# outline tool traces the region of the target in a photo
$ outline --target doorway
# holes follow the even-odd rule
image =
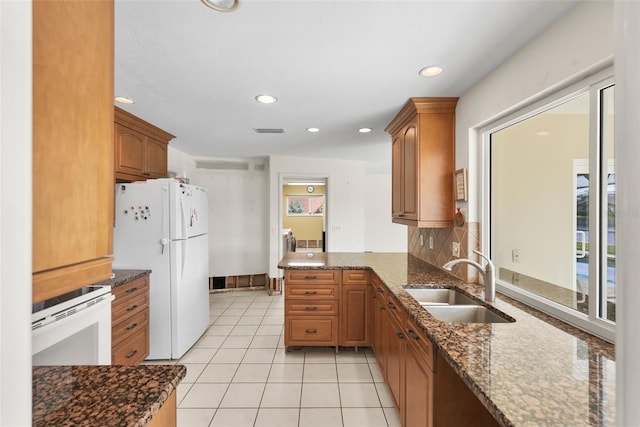
[[[287,177],[282,179],[281,196],[282,194],[281,207],[282,253],[291,252],[325,252],[327,247],[327,209],[328,189],[326,177],[303,177]]]

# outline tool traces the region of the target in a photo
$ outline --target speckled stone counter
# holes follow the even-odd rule
[[[95,285],[108,285],[112,287],[112,288],[123,285],[151,273],[151,270],[113,270],[114,278],[110,279],[98,283]]]
[[[418,304],[404,289],[408,285],[412,287],[434,287],[453,286],[479,298],[484,298],[484,287],[477,284],[467,284],[446,272],[407,254],[361,253],[314,253],[311,258],[304,253],[289,253],[278,266],[287,269],[372,269],[395,295],[408,313],[424,331],[444,358],[502,426],[611,426],[615,424],[615,358],[613,345],[554,319],[500,294],[491,307],[516,319],[514,323],[475,324],[471,323],[447,323],[437,320]]]
[[[159,410],[186,374],[186,367],[182,365],[157,365],[125,366],[42,366],[33,368],[33,383],[32,387],[33,401],[32,426],[108,426],[129,427],[146,425]]]

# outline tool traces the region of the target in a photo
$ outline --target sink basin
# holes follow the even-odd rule
[[[446,306],[424,306],[427,311],[440,321],[452,323],[510,323],[516,320],[497,314],[483,306],[477,305],[450,305]]]
[[[425,289],[413,288],[405,288],[405,291],[411,295],[415,299],[423,306],[430,305],[478,305],[478,302],[462,293],[454,289],[430,288]]]

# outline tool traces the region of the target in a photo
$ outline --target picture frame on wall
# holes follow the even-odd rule
[[[463,168],[455,171],[454,176],[454,183],[455,201],[467,201],[467,169]]]

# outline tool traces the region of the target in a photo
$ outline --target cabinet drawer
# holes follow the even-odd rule
[[[285,299],[338,299],[338,295],[339,289],[338,285],[290,285],[285,284]]]
[[[285,301],[285,315],[327,315],[338,316],[338,301],[310,301],[295,300],[293,301]]]
[[[367,270],[343,270],[342,277],[342,285],[349,284],[361,284],[365,285],[370,283],[370,272]]]
[[[121,305],[126,305],[128,298],[132,298],[137,295],[144,292],[148,292],[149,287],[148,284],[148,275],[120,286],[118,286],[112,289],[112,292],[116,299],[113,302],[113,307],[115,308]]]
[[[287,338],[285,345],[324,345],[333,346],[338,345],[338,316],[332,316],[330,317],[287,317],[286,339]]]
[[[124,320],[113,326],[112,331],[112,343],[114,346],[130,335],[135,333],[141,329],[148,327],[149,317],[149,309],[145,308],[140,312]]]
[[[148,292],[143,292],[145,293],[136,294],[119,304],[115,304],[116,300],[114,300],[114,304],[112,307],[112,323],[115,324],[148,308],[149,304],[149,297]]]
[[[387,294],[387,302],[386,304],[389,315],[394,317],[398,325],[405,325],[405,318],[406,314],[404,310],[400,304],[394,296],[389,292]]]
[[[341,274],[341,270],[286,270],[285,275],[285,284],[322,284],[329,285],[334,284],[336,285],[340,283]]]
[[[435,372],[434,351],[432,342],[427,338],[423,334],[412,319],[407,319],[406,326],[407,339],[415,345],[420,351],[419,353],[423,358],[426,363],[431,370]]]
[[[148,344],[149,342],[149,331],[148,327],[144,327],[121,342],[112,348],[112,364],[117,365],[135,365],[141,363],[148,354],[149,350]]]

